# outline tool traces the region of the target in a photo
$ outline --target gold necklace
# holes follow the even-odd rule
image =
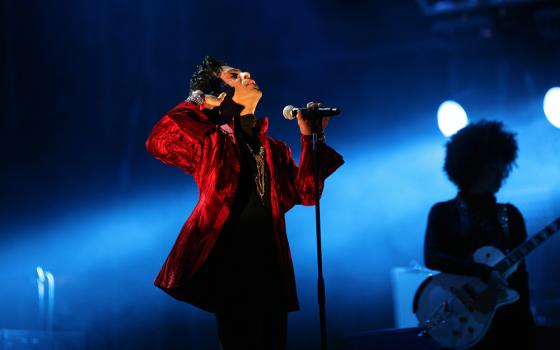
[[[243,142],[246,144],[251,154],[255,160],[257,169],[257,173],[255,177],[255,182],[258,195],[259,194],[261,202],[264,206],[265,182],[265,151],[263,146],[261,144],[258,155],[252,148],[247,141]]]

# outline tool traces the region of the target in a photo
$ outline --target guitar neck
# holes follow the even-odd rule
[[[534,250],[539,246],[546,241],[560,229],[560,217],[540,231],[528,240],[517,247],[513,250],[496,265],[495,268],[502,273],[506,272],[513,266],[523,259]]]

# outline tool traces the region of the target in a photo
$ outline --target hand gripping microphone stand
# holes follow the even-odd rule
[[[318,289],[318,298],[320,318],[321,349],[326,350],[327,348],[326,306],[326,300],[325,285],[323,276],[322,257],[321,229],[320,216],[320,204],[319,181],[319,168],[318,145],[318,137],[322,131],[322,118],[312,118],[312,125],[313,169],[314,183],[314,187],[316,226],[317,257],[318,275],[317,287]]]
[[[340,108],[321,108],[317,109],[302,109],[303,118],[311,120],[312,124],[313,175],[314,179],[314,190],[316,225],[317,259],[318,271],[318,299],[320,315],[320,323],[321,345],[321,350],[327,350],[326,304],[326,300],[325,285],[323,276],[322,259],[321,229],[320,218],[319,168],[318,145],[318,141],[319,137],[322,133],[322,117],[336,115],[340,113]],[[289,120],[295,119],[298,111],[293,106],[289,105],[284,108],[283,113],[284,117]]]

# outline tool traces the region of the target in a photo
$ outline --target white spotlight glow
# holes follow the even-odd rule
[[[549,122],[557,128],[560,128],[560,87],[554,87],[549,89],[544,98],[543,107],[545,115]]]
[[[437,113],[438,121],[438,125],[441,132],[447,137],[451,136],[464,127],[468,124],[468,120],[466,112],[460,104],[454,101],[449,100],[442,103],[438,109]]]

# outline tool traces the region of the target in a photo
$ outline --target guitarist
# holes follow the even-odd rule
[[[446,145],[446,155],[444,169],[448,177],[458,188],[458,194],[454,199],[435,204],[430,211],[425,238],[424,255],[425,263],[428,268],[450,273],[476,276],[489,283],[489,290],[498,291],[506,286],[517,291],[520,295],[520,299],[513,303],[499,308],[484,339],[471,349],[500,349],[510,345],[515,345],[515,349],[529,349],[534,326],[530,305],[527,271],[523,260],[507,281],[502,280],[498,272],[485,265],[473,262],[471,256],[476,249],[488,245],[493,246],[505,253],[525,241],[527,235],[523,216],[517,208],[510,204],[497,204],[495,196],[512,169],[517,155],[517,143],[514,134],[503,130],[503,123],[492,121],[481,121],[467,126],[452,137]]]

